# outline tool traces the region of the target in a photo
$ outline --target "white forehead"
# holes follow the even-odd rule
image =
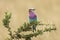
[[[32,9],[36,9],[34,8],[29,8]]]

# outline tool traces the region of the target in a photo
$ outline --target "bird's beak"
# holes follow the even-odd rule
[[[35,11],[35,9],[32,10]]]

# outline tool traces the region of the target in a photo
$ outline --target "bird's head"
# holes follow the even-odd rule
[[[34,8],[30,8],[29,11],[30,12],[36,11],[35,10]]]

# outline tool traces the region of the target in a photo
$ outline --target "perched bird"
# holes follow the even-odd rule
[[[34,12],[35,10],[36,9],[33,8],[29,9],[29,20],[30,24],[34,22],[37,22],[37,16]],[[32,25],[32,28],[33,32],[36,31],[36,26],[38,25]]]

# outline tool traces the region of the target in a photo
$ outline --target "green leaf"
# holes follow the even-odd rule
[[[42,30],[38,30],[38,34],[42,35],[43,33],[43,31]]]
[[[39,33],[34,33],[35,38],[38,34]]]
[[[25,40],[31,40],[31,38],[30,37],[26,37]]]
[[[21,36],[18,32],[16,35],[17,35],[17,38],[21,38]]]
[[[21,31],[21,28],[18,28],[18,33],[22,32]]]
[[[27,27],[27,25],[25,21],[23,25],[25,29]]]
[[[48,28],[49,32],[51,32],[51,28],[52,27]]]

